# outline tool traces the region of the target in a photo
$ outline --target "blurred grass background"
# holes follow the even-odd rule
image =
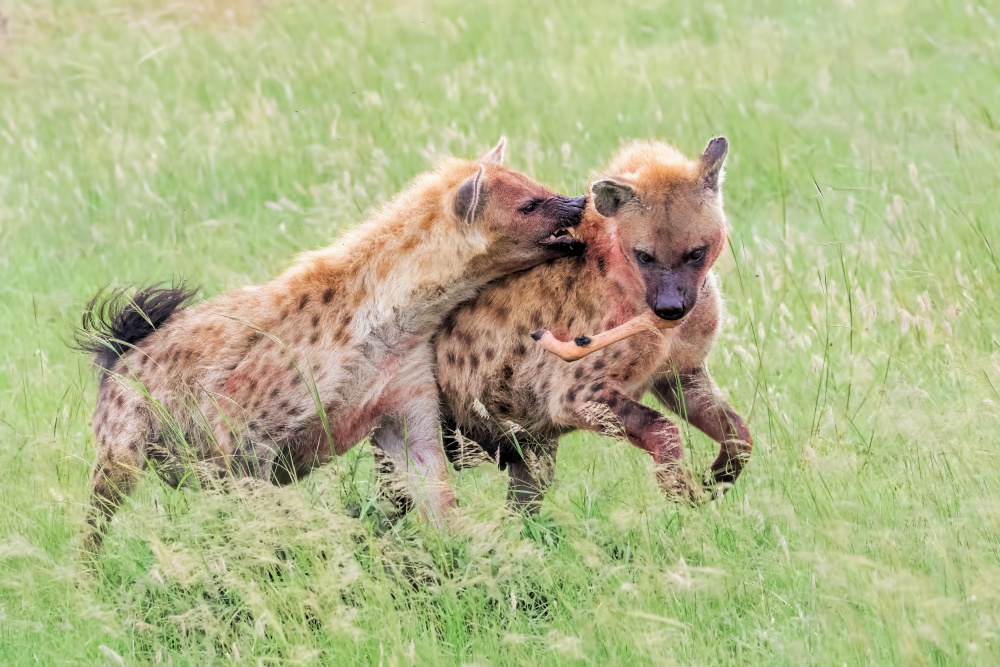
[[[996,664],[1000,659],[1000,222],[1000,8],[945,0],[693,2],[345,2],[242,0],[0,1],[0,232],[0,664],[207,664],[221,662],[363,664]],[[445,153],[475,157],[503,134],[509,137],[509,163],[562,192],[578,194],[623,141],[636,137],[665,138],[693,156],[717,133],[732,141],[724,192],[732,225],[731,252],[718,263],[731,316],[709,365],[756,436],[754,459],[734,490],[722,500],[697,509],[668,506],[655,489],[647,456],[627,444],[581,433],[565,438],[555,487],[537,524],[505,514],[501,474],[485,468],[456,475],[465,524],[449,537],[407,519],[386,532],[346,511],[372,495],[367,444],[295,487],[230,496],[176,492],[149,477],[115,523],[95,577],[80,579],[76,543],[94,445],[89,423],[97,383],[87,361],[65,347],[86,300],[101,286],[185,277],[211,295],[277,274],[298,251],[324,245]],[[703,435],[687,434],[693,465],[703,470],[715,453]]]

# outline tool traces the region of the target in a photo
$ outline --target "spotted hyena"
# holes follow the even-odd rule
[[[181,288],[151,288],[131,297],[96,298],[84,318],[82,345],[95,354],[102,373],[94,422],[98,451],[91,484],[93,510],[89,520],[88,547],[98,549],[105,525],[149,461],[160,462],[160,473],[180,477],[192,462],[221,476],[246,475],[286,484],[349,449],[369,433],[406,477],[428,518],[439,524],[454,501],[446,480],[446,461],[439,434],[438,391],[434,379],[432,337],[449,311],[489,281],[553,258],[580,253],[585,245],[571,233],[580,222],[586,199],[563,197],[503,165],[504,141],[478,161],[447,159],[433,172],[420,176],[398,196],[328,248],[302,255],[292,267],[268,283],[240,289],[189,308],[192,293]]]
[[[735,482],[751,452],[751,436],[743,421],[721,396],[704,363],[716,337],[723,311],[718,278],[710,269],[726,245],[728,229],[721,196],[722,170],[729,145],[723,137],[712,140],[698,161],[691,161],[666,143],[639,141],[623,147],[591,188],[591,195],[579,234],[589,245],[582,256],[560,259],[502,279],[486,287],[476,299],[447,317],[435,343],[445,425],[460,432],[445,442],[454,461],[469,437],[510,473],[510,500],[534,510],[553,472],[558,437],[576,429],[590,429],[623,437],[653,455],[661,488],[670,496],[693,500],[702,495],[701,486],[681,467],[682,443],[676,423],[638,400],[651,388],[669,408],[720,443],[720,454],[711,467],[710,484],[726,486]],[[673,329],[645,331],[570,364],[534,345],[529,334],[543,326],[564,340],[604,331],[652,310],[656,317],[679,323]]]

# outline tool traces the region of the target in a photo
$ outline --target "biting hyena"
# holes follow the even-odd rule
[[[580,222],[586,199],[562,197],[502,164],[504,141],[478,162],[448,158],[435,171],[418,177],[407,189],[327,249],[303,254],[292,267],[268,283],[243,288],[193,307],[183,309],[192,295],[182,289],[149,289],[128,300],[121,297],[94,303],[84,319],[84,344],[103,368],[94,423],[98,451],[91,484],[90,549],[99,547],[105,525],[151,458],[172,466],[186,454],[221,475],[248,475],[285,484],[347,450],[377,428],[373,437],[405,476],[427,515],[438,524],[454,500],[446,481],[446,459],[439,437],[438,392],[434,377],[431,338],[448,312],[488,281],[549,259],[580,253],[584,245],[569,232]]]
[[[510,471],[510,500],[534,510],[553,471],[558,437],[579,428],[620,435],[652,455],[661,487],[667,495],[694,500],[703,492],[681,465],[682,443],[678,425],[638,400],[652,388],[669,408],[720,443],[720,454],[711,467],[711,485],[732,485],[750,456],[751,436],[743,421],[724,400],[706,367],[706,358],[716,338],[723,312],[718,280],[711,267],[725,247],[728,230],[720,190],[728,145],[724,137],[711,140],[699,161],[691,161],[665,142],[634,142],[622,148],[594,184],[579,235],[588,242],[584,255],[557,260],[495,282],[445,320],[435,345],[445,424],[480,444],[492,458]],[[572,364],[536,348],[528,334],[543,326],[563,340],[608,330],[652,309],[660,319],[680,322],[674,329],[641,332]],[[464,440],[460,434],[447,447],[452,458]]]

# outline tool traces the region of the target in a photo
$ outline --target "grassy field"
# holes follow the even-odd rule
[[[145,663],[526,664],[994,665],[1000,657],[1000,9],[943,0],[660,2],[302,2],[258,0],[0,1],[7,22],[0,49],[0,664],[141,664]],[[371,500],[371,450],[365,444],[297,486],[232,496],[174,491],[150,477],[116,520],[94,576],[81,576],[77,541],[94,444],[89,425],[97,382],[86,360],[65,347],[86,300],[101,286],[187,277],[207,296],[276,275],[301,250],[323,246],[447,152],[473,157],[507,134],[511,165],[566,193],[579,194],[620,143],[633,137],[662,137],[694,156],[715,133],[732,141],[725,192],[734,235],[719,265],[731,315],[709,365],[756,436],[755,458],[733,492],[706,507],[674,507],[658,496],[647,456],[628,444],[581,433],[565,438],[555,486],[536,524],[505,513],[502,475],[486,468],[455,475],[464,522],[452,536],[407,519],[387,530],[353,510]],[[716,453],[706,437],[687,435],[693,465],[702,470]]]

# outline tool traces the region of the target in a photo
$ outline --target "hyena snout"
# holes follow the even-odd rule
[[[657,317],[667,321],[678,321],[682,319],[694,308],[697,298],[697,290],[687,283],[688,281],[667,274],[647,290],[647,304]]]
[[[540,202],[537,206],[538,213],[545,219],[549,221],[549,234],[543,239],[542,244],[553,249],[560,249],[569,254],[577,254],[583,251],[585,247],[585,243],[574,236],[571,230],[580,224],[586,205],[586,196],[571,198],[557,195]]]

